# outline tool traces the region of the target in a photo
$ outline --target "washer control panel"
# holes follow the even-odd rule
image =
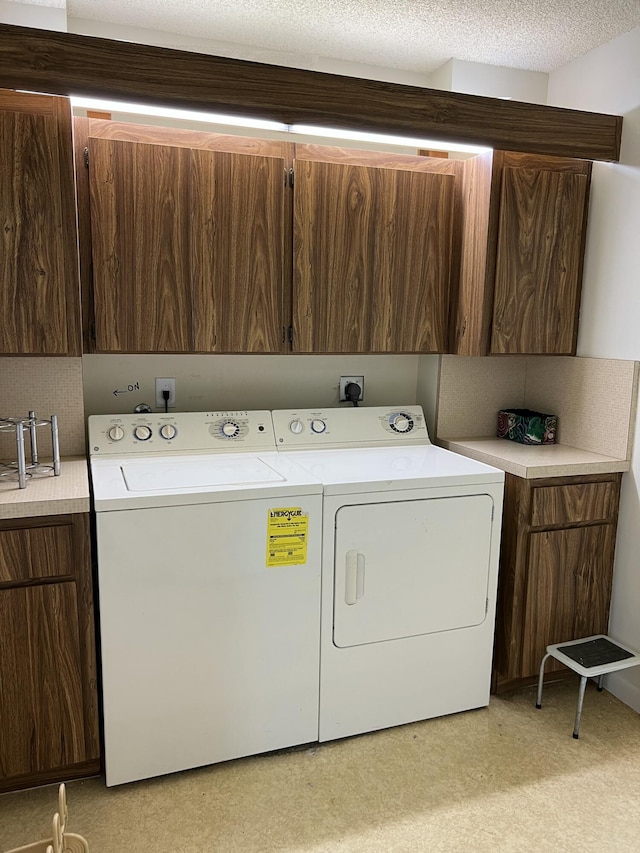
[[[276,410],[272,412],[277,449],[306,449],[318,447],[345,447],[408,444],[424,444],[430,442],[423,412],[421,406],[411,405],[394,408],[378,407],[346,407],[317,410]]]
[[[183,451],[195,452],[204,451],[210,452],[268,450],[274,450],[275,444],[271,414],[268,410],[255,411],[191,412],[167,414],[152,413],[90,416],[88,420],[89,434],[89,449],[91,455],[119,455],[141,453],[169,453]]]

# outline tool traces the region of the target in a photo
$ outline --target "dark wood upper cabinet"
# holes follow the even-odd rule
[[[107,139],[89,139],[89,174],[91,209],[91,237],[93,268],[93,297],[96,349],[101,352],[185,352],[191,350],[190,217],[190,156],[188,150],[175,147]]]
[[[461,273],[454,317],[453,352],[465,355],[504,354],[575,354],[577,337],[590,180],[592,163],[585,161],[506,152],[495,152],[466,161],[463,182],[463,217]]]
[[[81,351],[77,235],[74,202],[73,158],[70,104],[65,98],[0,90],[0,218],[2,222],[0,277],[0,354],[43,355],[79,355]]]
[[[283,158],[199,149],[191,152],[193,284],[195,351],[200,352],[280,352],[283,347],[283,304],[285,281],[285,162]]]
[[[80,247],[86,312],[93,315],[93,328],[84,328],[88,348],[100,352],[282,352],[285,348],[285,312],[290,311],[290,191],[288,187],[289,143],[227,136],[187,130],[139,126],[108,121],[76,119],[76,152],[88,147],[88,178],[78,171],[80,236],[91,245],[92,259]],[[90,213],[84,198],[90,194]]]
[[[371,310],[373,298],[374,260],[375,246],[371,238],[375,222],[375,195],[379,173],[374,169],[353,165],[300,161],[295,166],[294,231],[294,350],[301,352],[355,352],[371,350]]]
[[[296,146],[294,201],[293,350],[299,352],[441,352],[446,351],[455,203],[455,174],[458,164],[438,158],[387,155],[310,146]]]
[[[491,345],[491,353],[547,353],[568,354],[575,353],[582,263],[582,235],[586,212],[588,182],[587,175],[526,168],[504,168],[502,178]]]

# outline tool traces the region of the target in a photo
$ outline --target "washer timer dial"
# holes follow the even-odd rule
[[[240,427],[236,422],[232,421],[226,421],[220,426],[220,431],[224,437],[229,438],[234,438],[238,436],[240,432]]]

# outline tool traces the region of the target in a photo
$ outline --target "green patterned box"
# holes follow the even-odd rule
[[[515,409],[502,410],[498,411],[498,421],[497,436],[528,445],[545,445],[554,444],[556,440],[557,416],[526,409]]]

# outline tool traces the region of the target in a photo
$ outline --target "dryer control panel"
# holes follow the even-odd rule
[[[352,407],[346,408],[274,410],[272,414],[277,448],[281,449],[342,448],[348,447],[391,446],[402,444],[429,444],[430,440],[422,408],[416,405],[392,407]]]

